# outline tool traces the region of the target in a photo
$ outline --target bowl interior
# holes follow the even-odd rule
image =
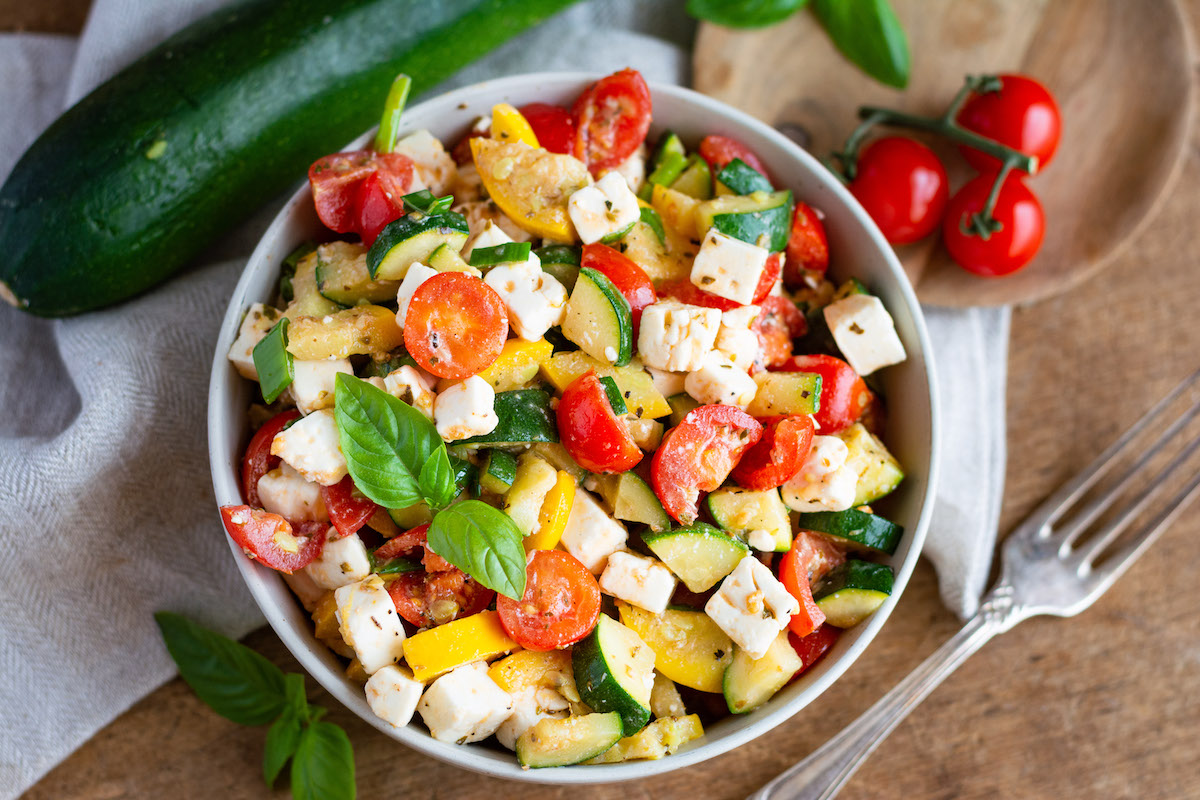
[[[798,199],[824,211],[835,279],[854,275],[863,279],[889,308],[909,357],[904,364],[886,370],[883,382],[889,409],[888,444],[909,475],[882,509],[907,530],[898,552],[889,560],[896,572],[895,592],[870,619],[842,636],[831,654],[756,712],[724,719],[707,730],[705,736],[663,760],[574,768],[522,770],[511,754],[476,745],[460,746],[437,742],[419,727],[394,728],[376,717],[367,706],[361,687],[346,679],[338,659],[312,636],[309,619],[278,574],[251,562],[229,541],[239,569],[268,621],[301,664],[331,694],[372,725],[406,745],[444,761],[497,777],[547,783],[597,783],[639,778],[684,767],[725,752],[771,729],[799,711],[842,674],[866,647],[891,613],[915,565],[926,532],[935,474],[936,434],[932,368],[924,323],[911,288],[890,248],[857,203],[815,159],[771,128],[742,113],[686,88],[651,84],[655,118],[650,140],[668,126],[692,146],[707,133],[731,135],[748,144],[769,166],[776,184],[794,190]],[[209,395],[210,460],[217,504],[242,503],[237,479],[242,448],[247,438],[246,408],[252,400],[250,383],[240,378],[225,358],[247,306],[273,296],[281,261],[299,243],[322,232],[305,184],[283,207],[254,252],[234,292],[217,343]],[[541,73],[483,82],[421,103],[405,111],[404,131],[426,128],[441,139],[452,142],[495,103],[560,102],[568,105],[583,87],[600,76],[577,73]],[[347,149],[369,141],[366,134]]]

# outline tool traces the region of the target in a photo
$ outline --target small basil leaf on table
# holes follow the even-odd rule
[[[686,11],[693,17],[731,28],[753,28],[769,26],[781,21],[806,4],[808,0],[688,0]]]
[[[452,564],[484,586],[513,599],[519,599],[524,595],[526,575],[526,556],[521,532],[506,514],[478,500],[467,500],[439,512],[434,518],[428,531],[427,542],[434,553]]]
[[[422,467],[418,479],[420,488],[426,502],[434,509],[443,508],[452,501],[457,493],[454,472],[446,448],[442,447],[433,452]]]
[[[301,719],[303,712],[288,706],[268,730],[264,746],[263,761],[263,779],[269,787],[273,787],[275,782],[286,763],[296,752],[303,730]]]
[[[911,60],[907,38],[889,0],[814,0],[814,12],[838,49],[851,61],[872,77],[884,84],[899,88],[907,87]]]
[[[336,724],[320,721],[316,721],[307,726],[302,734],[292,762],[291,772],[292,796],[298,800],[353,800],[356,794],[354,761],[351,743],[345,732]]]

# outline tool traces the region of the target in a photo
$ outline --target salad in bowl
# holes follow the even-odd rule
[[[398,135],[402,100],[392,97],[372,147],[324,156],[312,165],[303,202],[320,221],[320,234],[283,258],[267,301],[246,303],[226,359],[258,389],[244,419],[251,433],[239,463],[241,498],[220,507],[227,533],[251,562],[279,573],[311,619],[311,634],[337,656],[381,726],[422,727],[438,743],[496,742],[524,769],[656,759],[698,746],[723,717],[761,714],[774,696],[815,668],[845,632],[864,626],[904,583],[894,570],[899,551],[908,570],[917,554],[902,525],[883,512],[906,471],[887,445],[887,373],[909,357],[887,304],[838,260],[837,237],[826,235],[821,208],[808,205],[748,145],[720,132],[679,135],[655,122],[651,90],[636,71],[624,70],[586,85],[571,102],[495,102],[443,139],[422,128]]]

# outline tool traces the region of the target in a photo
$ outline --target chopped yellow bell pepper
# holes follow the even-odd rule
[[[669,609],[657,615],[623,602],[617,602],[621,622],[635,632],[655,654],[655,668],[665,676],[677,683],[702,691],[716,693],[722,693],[724,672],[732,661],[732,640],[702,611]]]
[[[575,496],[576,484],[574,477],[570,473],[560,470],[553,488],[547,493],[538,517],[539,525],[538,530],[524,539],[524,546],[527,553],[537,549],[554,549],[558,544],[565,529]]]
[[[513,223],[534,236],[562,243],[574,243],[578,237],[568,214],[568,200],[575,191],[592,183],[586,165],[569,155],[550,153],[543,149],[530,148],[519,143],[503,142],[482,137],[472,137],[470,143],[473,160],[487,194]]]
[[[636,359],[625,367],[615,367],[578,351],[558,353],[541,364],[541,370],[546,379],[560,391],[589,370],[594,370],[598,377],[612,377],[625,398],[628,410],[641,418],[653,419],[668,415],[672,411],[665,398],[655,387],[651,377]]]
[[[487,610],[419,632],[404,642],[404,656],[416,680],[425,683],[459,666],[481,660],[486,661],[513,650],[519,649],[519,645],[504,632],[497,611]]]
[[[533,148],[539,148],[540,145],[532,128],[520,111],[508,103],[499,103],[492,107],[491,138],[507,142],[521,142]]]
[[[551,357],[553,350],[552,344],[544,339],[531,342],[516,338],[507,340],[496,360],[477,375],[489,383],[496,392],[509,391],[520,387],[535,377],[541,363]]]

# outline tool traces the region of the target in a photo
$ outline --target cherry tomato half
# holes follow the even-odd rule
[[[479,278],[460,272],[443,272],[429,278],[419,286],[412,296],[405,320],[404,339],[407,351],[426,371],[443,378],[465,378],[477,373],[495,361],[499,355],[508,336],[508,319],[506,307],[498,293]]]
[[[388,173],[376,171],[366,178],[361,186],[359,202],[359,220],[356,228],[365,246],[370,247],[383,229],[389,223],[405,215],[405,211],[402,199],[408,188]]]
[[[815,428],[812,418],[806,415],[792,415],[758,419],[763,425],[763,435],[757,444],[747,450],[731,473],[734,480],[743,488],[759,491],[779,487],[795,475],[803,465],[808,456]]]
[[[358,493],[351,477],[348,475],[332,486],[322,486],[321,493],[332,524],[341,537],[349,536],[361,529],[380,507],[370,499]]]
[[[671,516],[684,525],[690,525],[697,518],[700,493],[715,490],[726,479],[745,451],[756,444],[762,435],[762,424],[736,407],[724,405],[706,405],[693,410],[674,428],[667,433],[654,455],[651,468],[652,485],[657,496]]]
[[[811,585],[844,560],[845,556],[837,547],[818,536],[801,530],[796,536],[790,549],[780,561],[779,568],[780,579],[789,592],[800,603],[800,612],[793,616],[789,624],[792,633],[800,637],[806,637],[825,621],[825,615],[816,604],[811,594]]]
[[[779,371],[817,373],[821,378],[819,409],[814,416],[820,435],[829,435],[847,428],[860,418],[873,399],[873,395],[861,377],[844,361],[833,356],[822,354],[794,356],[778,367]]]
[[[602,384],[593,371],[589,371],[565,387],[556,410],[560,440],[565,449],[581,466],[590,471],[606,473],[627,471],[641,461],[643,455],[624,424],[614,413]]]
[[[753,325],[754,330],[758,332],[764,365],[769,368],[775,367],[783,363],[793,355],[793,339],[804,335],[807,330],[807,320],[792,301],[780,296],[772,295],[764,299],[760,306],[760,312]]]
[[[574,120],[570,111],[560,106],[541,103],[533,103],[522,106],[519,110],[531,127],[541,147],[553,153],[569,154],[573,152],[576,133]]]
[[[220,507],[223,523],[229,536],[241,547],[248,557],[272,569],[290,574],[309,565],[320,555],[324,546],[327,526],[323,523],[309,522],[293,525],[282,516],[245,505]]]
[[[631,69],[625,69],[601,79],[586,89],[576,100],[572,109],[576,130],[573,152],[575,157],[586,163],[592,173],[616,167],[636,151],[645,139],[651,122],[652,104],[649,88],[638,71]]]
[[[629,303],[631,312],[633,339],[637,340],[642,310],[657,300],[654,284],[649,277],[635,262],[616,250],[603,244],[596,243],[583,245],[581,260],[581,267],[589,267],[605,274]]]
[[[257,485],[260,478],[268,472],[277,467],[280,462],[280,458],[271,454],[270,449],[274,438],[290,422],[300,417],[300,413],[294,408],[270,418],[252,437],[244,454],[241,473],[243,497],[250,506],[261,507],[262,503],[258,493]]]
[[[596,625],[600,611],[600,590],[595,577],[582,563],[569,553],[553,550],[535,550],[528,555],[526,589],[520,601],[502,595],[497,598],[497,608],[502,626],[511,638],[528,650],[547,651],[568,647],[588,635]]]
[[[815,665],[836,643],[841,634],[841,629],[825,623],[807,636],[801,637],[789,631],[789,642],[803,663],[803,667],[797,671],[793,678],[801,674]]]
[[[726,311],[737,308],[741,305],[736,302],[702,290],[686,278],[682,278],[664,283],[658,288],[659,297],[675,299],[683,303]]]
[[[376,561],[383,562],[397,557],[412,556],[421,549],[423,569],[403,573],[388,585],[388,590],[399,615],[411,624],[423,627],[441,624],[482,611],[491,601],[496,593],[479,584],[429,549],[427,545],[428,525],[422,525],[388,540],[375,551]]]
[[[825,228],[817,212],[805,203],[797,202],[794,209],[791,230],[786,252],[784,279],[789,286],[800,286],[805,272],[826,273],[829,263],[829,252]]]
[[[933,151],[921,143],[906,137],[891,136],[872,141],[859,154],[856,176],[848,188],[875,222],[889,243],[906,244],[918,241],[933,232],[941,221],[948,197],[948,180],[944,167]]]
[[[761,304],[768,297],[778,281],[782,272],[784,255],[781,251],[769,255],[756,288],[752,304]]]
[[[1009,174],[999,192],[993,215],[1002,227],[987,238],[964,233],[961,227],[971,215],[982,210],[995,180],[995,174],[985,174],[976,177],[961,188],[950,201],[943,225],[943,242],[954,261],[972,273],[983,276],[1003,276],[1019,270],[1033,259],[1041,245],[1044,235],[1044,214],[1039,200],[1017,175]]]
[[[1039,170],[1045,167],[1055,154],[1061,136],[1061,115],[1054,97],[1044,85],[1030,77],[1014,74],[998,75],[1000,90],[992,92],[973,92],[955,119],[962,127],[1036,158]],[[979,171],[993,171],[999,169],[998,159],[966,146],[960,148],[967,161]]]
[[[319,159],[310,166],[308,175],[314,202],[320,220],[330,229],[339,233],[359,232],[362,185],[371,174],[382,173],[387,177],[387,189],[398,198],[405,194],[412,181],[413,165],[409,158],[401,154],[378,154],[370,149],[332,154]]]
[[[698,149],[700,155],[707,162],[714,177],[727,164],[735,159],[739,159],[769,179],[770,177],[763,163],[750,148],[734,138],[720,135],[708,135],[701,140]]]

